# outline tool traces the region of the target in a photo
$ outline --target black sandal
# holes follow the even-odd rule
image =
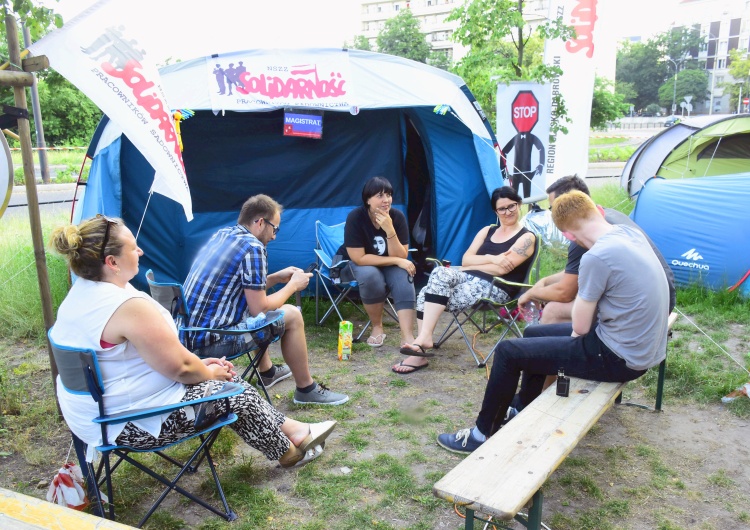
[[[411,345],[419,349],[419,351],[416,351],[407,346],[401,347],[399,352],[404,355],[408,355],[413,356],[429,358],[429,357],[433,357],[436,355],[430,350],[425,350],[421,345],[417,344],[413,344]]]

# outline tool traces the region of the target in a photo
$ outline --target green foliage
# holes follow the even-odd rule
[[[3,17],[9,12],[17,16],[20,21],[28,27],[32,37],[35,40],[45,33],[49,27],[53,25],[58,28],[62,27],[63,19],[59,14],[55,14],[53,10],[47,7],[41,6],[31,0],[0,0],[0,6]],[[3,27],[2,32],[4,37],[5,32],[5,28],[4,24],[0,24]],[[3,43],[8,42],[3,38]]]
[[[644,43],[627,43],[617,52],[616,79],[616,92],[624,97],[624,101],[633,104],[638,111],[653,103],[661,100],[663,105],[671,108],[672,96],[671,84],[667,106],[663,103],[661,87],[671,81],[675,68],[672,62],[663,60],[664,56],[668,57],[678,65],[677,69],[689,70],[699,68],[698,60],[694,57],[702,44],[702,40],[697,29],[693,28],[679,27],[658,35]],[[701,93],[702,101],[705,97],[705,88]],[[683,95],[690,94],[685,91]]]
[[[670,66],[669,72],[664,63],[659,60],[664,55],[655,42],[649,41],[645,43],[627,43],[617,52],[616,75],[616,92],[624,96],[625,101],[634,105],[636,110],[642,109],[658,100],[658,91],[661,84],[667,79],[668,73],[672,71]]]
[[[730,109],[736,109],[736,105],[739,97],[740,87],[744,98],[750,93],[750,55],[746,54],[739,50],[735,49],[729,52],[730,59],[729,61],[728,72],[734,80],[733,82],[725,82],[720,84],[730,95]]]
[[[675,102],[678,110],[685,96],[692,96],[691,104],[701,103],[707,99],[708,91],[708,74],[705,70],[685,69],[677,73],[676,80],[672,79],[667,80],[659,89],[658,93],[660,106],[667,108],[671,108],[675,92],[676,96]]]
[[[372,51],[369,39],[362,35],[356,35],[352,43],[353,44],[344,43],[344,48],[361,50],[368,51]]]
[[[434,67],[442,69],[448,71],[452,65],[449,55],[441,51],[432,50],[428,58],[428,64]]]
[[[377,37],[378,52],[399,56],[419,62],[426,63],[431,51],[431,47],[420,30],[420,24],[409,9],[402,9],[397,16],[387,20]]]
[[[512,0],[474,0],[454,9],[446,20],[460,22],[453,34],[453,39],[470,48],[469,52],[454,68],[455,72],[463,78],[490,119],[491,123],[496,123],[494,100],[498,81],[506,84],[516,80],[527,80],[542,83],[550,81],[561,75],[562,71],[559,67],[546,65],[541,61],[544,39],[568,39],[574,36],[574,29],[563,24],[561,19],[550,20],[534,28],[528,26],[522,17],[525,3]],[[558,94],[556,98],[557,110],[557,120],[553,120],[551,134],[568,131],[564,125],[568,122],[563,99]]]
[[[88,144],[102,115],[98,107],[87,97],[57,72],[51,71],[48,75],[38,83],[45,139],[48,145],[70,145],[83,146]]]
[[[591,112],[590,127],[596,130],[605,130],[609,122],[615,121],[626,113],[630,106],[624,102],[624,95],[616,93],[612,91],[612,84],[608,79],[597,76],[595,78]]]

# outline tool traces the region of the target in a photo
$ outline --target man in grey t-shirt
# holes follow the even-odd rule
[[[502,426],[522,374],[519,398],[521,407],[527,405],[541,393],[546,375],[563,368],[566,375],[607,382],[624,382],[639,378],[650,367],[658,365],[665,358],[669,296],[668,282],[659,261],[636,228],[608,224],[588,195],[579,191],[572,191],[557,198],[552,209],[552,219],[565,236],[589,250],[581,260],[578,282],[579,286],[572,310],[572,323],[537,326],[543,328],[567,326],[567,333],[542,333],[539,337],[500,341],[494,349],[495,359],[475,427],[439,435],[438,444],[452,452],[471,453]]]

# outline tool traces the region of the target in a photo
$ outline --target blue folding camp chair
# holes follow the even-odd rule
[[[102,456],[97,470],[85,457],[85,444],[73,434],[73,439],[83,472],[88,482],[88,489],[99,515],[115,520],[115,504],[112,485],[113,473],[122,462],[126,461],[166,486],[166,488],[139,522],[138,527],[142,526],[156,510],[167,495],[173,490],[229,521],[237,520],[237,515],[230,509],[217,474],[210,450],[218,436],[221,428],[236,421],[237,415],[229,411],[228,398],[243,392],[243,387],[235,383],[227,383],[215,394],[197,399],[146,409],[133,410],[112,415],[108,415],[104,405],[104,389],[96,351],[57,344],[51,339],[51,328],[48,337],[63,386],[66,392],[89,396],[98,404],[99,416],[92,420],[101,426],[102,444],[95,448]],[[119,445],[108,438],[108,425],[121,423],[160,415],[188,407],[205,407],[215,403],[216,414],[210,415],[206,423],[196,423],[196,432],[174,443],[150,449]],[[217,508],[176,484],[186,472],[194,473],[204,458],[208,464],[224,509]],[[129,454],[143,452],[153,452],[180,469],[172,481]],[[199,438],[201,442],[184,464],[165,454],[163,450],[194,438]],[[106,483],[106,499],[101,495],[100,488]],[[109,503],[109,509],[105,511],[104,502]],[[114,464],[110,457],[116,457]],[[218,400],[226,400],[221,405]]]
[[[509,333],[513,333],[517,338],[522,338],[522,332],[518,325],[518,321],[521,315],[518,309],[518,299],[523,291],[533,286],[533,277],[539,275],[538,261],[541,244],[540,237],[536,237],[534,251],[531,257],[524,283],[511,282],[499,277],[494,277],[493,281],[488,290],[487,296],[479,300],[470,307],[462,311],[450,312],[452,320],[435,343],[433,347],[437,349],[451,336],[458,330],[463,337],[479,369],[484,367],[489,361],[494,352],[494,348],[486,358],[481,356],[475,349],[472,342],[463,328],[464,324],[471,323],[482,334],[486,334],[492,331],[496,326],[503,326],[503,331],[498,341],[503,340]],[[519,288],[516,296],[505,302],[499,302],[489,297],[493,286],[501,287],[511,285]],[[481,323],[476,321],[474,317],[477,313],[481,313]],[[440,261],[428,258],[439,266],[443,266]],[[488,320],[488,315],[493,315],[492,320]]]
[[[280,310],[267,312],[263,325],[251,330],[234,330],[192,327],[184,327],[189,317],[188,308],[184,302],[185,296],[182,285],[178,283],[156,283],[153,272],[150,268],[145,275],[153,298],[169,312],[175,320],[180,331],[213,333],[221,335],[241,335],[249,333],[253,339],[249,344],[248,349],[227,357],[227,360],[233,360],[247,355],[249,362],[241,377],[249,382],[254,378],[270,403],[270,397],[257,369],[259,363],[270,345],[280,339],[284,332],[284,312]]]
[[[345,223],[330,226],[316,220],[316,246],[314,250],[319,264],[315,270],[316,278],[315,298],[316,302],[316,323],[321,326],[331,314],[335,311],[340,321],[344,319],[339,306],[346,301],[350,302],[363,316],[367,317],[367,312],[349,295],[358,290],[358,283],[354,281],[341,282],[340,275],[342,270],[350,261],[344,260],[337,253],[344,241],[344,233]],[[320,286],[322,286],[331,304],[323,316],[319,318]],[[388,299],[384,310],[398,323],[398,319],[395,309]],[[367,323],[354,341],[359,342],[371,323],[368,317]]]

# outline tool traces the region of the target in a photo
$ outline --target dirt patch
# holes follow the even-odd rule
[[[358,344],[350,362],[339,362],[331,346],[311,348],[310,362],[313,375],[338,391],[346,391],[352,402],[342,407],[319,409],[301,408],[292,404],[293,381],[280,382],[271,392],[275,406],[290,416],[310,422],[335,417],[340,425],[329,440],[325,453],[316,462],[300,470],[284,470],[241,443],[234,447],[235,456],[219,462],[223,477],[242,464],[250,462],[253,474],[246,480],[260,491],[269,490],[281,500],[284,511],[272,517],[241,512],[241,524],[251,526],[255,523],[268,528],[296,528],[309,521],[319,521],[317,528],[457,528],[463,524],[447,503],[431,498],[430,489],[433,483],[463,459],[436,446],[435,434],[473,425],[486,384],[485,371],[476,369],[461,337],[452,337],[430,362],[430,368],[407,376],[392,374],[390,366],[404,357],[398,354],[398,330],[390,325],[385,347],[375,350]],[[749,421],[735,417],[719,404],[700,406],[666,398],[662,414],[625,406],[615,406],[604,416],[550,479],[544,489],[544,522],[552,529],[750,528],[750,501],[745,487],[750,481],[750,450],[747,443]],[[36,450],[23,452],[8,445],[25,428],[16,417],[4,417],[0,426],[13,432],[0,433],[0,451],[12,453],[0,459],[4,472],[0,476],[0,486],[42,498],[47,489],[35,487],[53,476],[68,452],[69,438],[62,424],[26,441]],[[346,515],[336,514],[321,522],[319,499],[303,491],[314,480],[334,482],[384,456],[393,465],[403,463],[414,490],[393,498],[383,486],[388,476],[357,488],[341,500]],[[192,528],[217,519],[170,494],[165,507]],[[22,346],[4,349],[0,362],[9,367],[10,360],[25,355],[47,356],[45,351]],[[28,399],[37,400],[50,391],[48,371],[40,370],[35,376],[40,382]],[[628,386],[626,400],[654,404],[636,381]],[[356,526],[346,521],[363,511],[368,517]],[[333,333],[312,327],[308,330],[311,337]],[[492,341],[480,340],[480,350],[489,351]],[[37,454],[48,454],[48,461],[28,457]]]

